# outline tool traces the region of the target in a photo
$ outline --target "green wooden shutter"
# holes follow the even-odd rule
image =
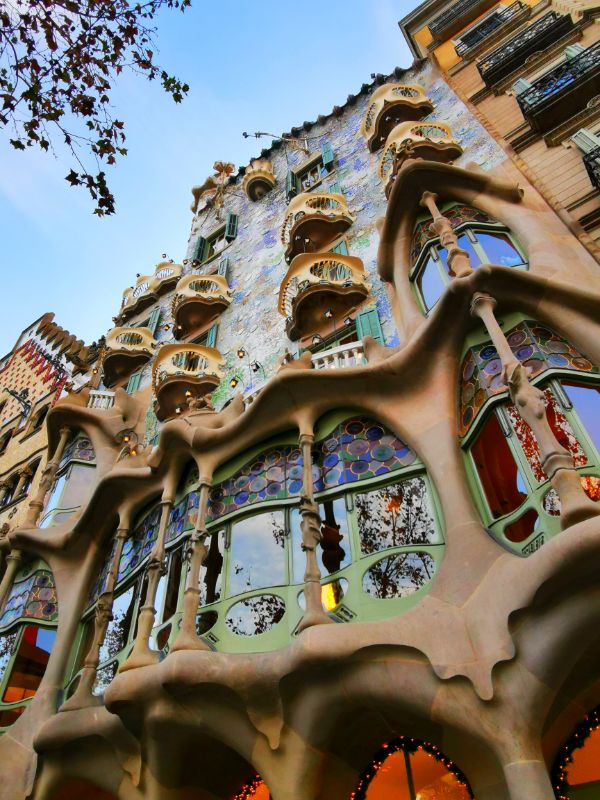
[[[336,245],[336,246],[331,249],[331,252],[337,253],[343,255],[349,255],[347,245],[345,240],[343,240]]]
[[[206,239],[203,237],[199,237],[196,243],[194,251],[193,260],[200,262],[204,261],[204,257],[206,246]]]
[[[341,194],[342,192],[340,184],[336,180],[329,188],[329,192],[332,193],[337,193]]]
[[[333,164],[334,159],[334,155],[333,150],[329,142],[324,142],[321,147],[321,151],[323,164],[326,168],[330,169]]]
[[[156,307],[151,313],[148,322],[147,326],[150,330],[154,336],[157,328],[160,317],[161,311],[160,307]]]
[[[221,277],[227,278],[228,267],[229,265],[229,258],[224,258],[219,262],[218,269],[218,275],[223,276]]]
[[[206,346],[214,348],[216,345],[217,334],[218,328],[218,323],[214,323],[208,330],[206,334]]]
[[[296,176],[293,171],[289,170],[286,177],[286,196],[288,201],[292,199],[297,193],[297,187]]]
[[[369,309],[358,314],[356,318],[357,332],[361,340],[366,336],[370,336],[381,344],[384,344],[384,340],[378,312],[376,309]]]
[[[225,239],[230,242],[234,240],[237,236],[238,222],[238,216],[230,212],[227,217],[226,227],[225,234]]]
[[[137,390],[139,386],[141,379],[142,372],[138,372],[131,375],[127,384],[125,391],[129,394],[131,394]]]

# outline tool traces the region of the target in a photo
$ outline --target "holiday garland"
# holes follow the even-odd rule
[[[233,800],[251,800],[251,798],[255,797],[257,790],[263,783],[263,781],[258,774],[253,779],[244,785],[240,791],[234,796]]]
[[[573,760],[573,752],[582,747],[593,732],[600,727],[600,706],[597,706],[577,725],[573,734],[565,743],[560,750],[555,761],[551,776],[557,800],[571,800],[569,792],[570,788],[568,781],[568,769]]]
[[[417,739],[406,737],[399,737],[382,746],[375,756],[371,764],[361,775],[357,790],[350,795],[350,800],[364,800],[370,784],[389,756],[397,752],[402,751],[409,753],[414,753],[418,751],[423,751],[429,754],[437,761],[443,764],[446,769],[467,789],[469,796],[474,797],[465,777],[461,770],[434,745]]]

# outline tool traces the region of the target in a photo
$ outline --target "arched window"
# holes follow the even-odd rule
[[[359,415],[344,419],[340,414],[322,421],[317,432],[313,458],[314,487],[320,510],[322,539],[318,549],[324,607],[337,622],[377,619],[409,608],[427,593],[443,555],[443,538],[434,490],[416,453],[382,425]],[[226,652],[273,649],[288,644],[303,615],[306,556],[302,548],[301,517],[299,509],[303,468],[301,452],[292,434],[220,468],[209,497],[207,553],[201,572],[197,629],[213,646]],[[119,566],[114,615],[102,652],[97,691],[108,683],[130,650],[140,599],[144,595],[143,570],[158,533],[160,507],[155,504],[138,520],[124,546]],[[182,484],[165,533],[169,566],[159,585],[153,647],[166,650],[176,634],[183,595],[182,546],[196,525],[199,499],[197,470],[189,481]],[[107,555],[105,567],[92,590],[84,621],[91,632],[95,602],[102,592],[110,560]]]
[[[477,490],[476,498],[486,525],[504,544],[525,555],[533,553],[559,531],[560,500],[542,467],[537,440],[507,396],[507,388],[502,381],[502,367],[497,352],[491,343],[485,342],[468,350],[463,361],[460,396],[460,429],[469,467]],[[600,372],[594,364],[563,338],[550,329],[531,321],[523,321],[506,332],[513,354],[528,368],[531,381],[543,391],[548,422],[558,442],[569,452],[580,475],[583,488],[591,499],[600,501]]]
[[[5,433],[0,439],[0,455],[4,454],[6,451],[9,443],[13,433],[12,429]]]
[[[527,269],[527,262],[523,252],[508,229],[498,221],[477,209],[456,203],[447,203],[439,208],[449,221],[458,237],[458,245],[468,253],[471,265],[475,269],[484,263],[489,264]],[[431,216],[427,215],[419,218],[415,226],[411,247],[411,278],[419,300],[426,312],[432,309],[452,279],[447,259],[448,252],[441,244],[439,238],[433,228]]]
[[[437,747],[414,738],[400,737],[383,746],[376,755],[372,763],[363,773],[356,791],[352,794],[353,800],[437,800],[443,798],[450,800],[468,800],[473,797],[472,793],[464,775]]]
[[[30,431],[32,433],[41,429],[43,425],[47,415],[50,409],[50,405],[45,405],[37,412],[33,419],[31,424]]]
[[[15,473],[7,479],[5,486],[5,491],[3,495],[0,503],[0,507],[7,506],[15,500],[15,493],[19,477],[17,473]]]
[[[22,497],[28,494],[33,482],[36,473],[40,463],[40,459],[28,465],[25,479],[21,487],[19,496]]]
[[[54,484],[46,499],[44,513],[39,526],[44,529],[67,521],[81,505],[89,494],[93,483],[90,477],[90,470],[95,469],[95,454],[91,441],[85,436],[81,434],[70,441],[63,454]]]
[[[552,772],[552,781],[557,798],[568,800],[591,800],[599,795],[600,791],[600,707],[597,707],[584,718],[577,726],[569,740],[563,745],[556,758]]]
[[[55,630],[58,614],[58,603],[54,578],[43,562],[23,568],[17,575],[0,616],[0,730],[9,726],[25,711],[29,700],[34,696],[45,672],[55,638]]]

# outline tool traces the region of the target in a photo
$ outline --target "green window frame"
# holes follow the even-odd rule
[[[548,478],[537,475],[525,450],[523,441],[519,436],[507,410],[511,402],[504,394],[488,403],[480,413],[477,423],[473,425],[462,444],[467,468],[467,475],[477,507],[484,523],[495,539],[514,552],[527,556],[535,552],[550,539],[561,533],[558,505],[558,497]],[[493,514],[473,453],[473,447],[492,414],[496,418],[517,469],[519,478],[519,490],[527,495],[517,507],[502,516]],[[592,389],[600,389],[600,381],[591,379],[587,374],[562,371],[547,371],[531,382],[540,389],[550,393],[554,406],[563,416],[575,437],[586,460],[585,464],[575,465],[582,479],[587,477],[600,478],[600,454],[562,385],[574,384]],[[505,533],[511,526],[516,527],[528,513],[533,521],[533,513],[538,515],[532,532],[518,542]]]

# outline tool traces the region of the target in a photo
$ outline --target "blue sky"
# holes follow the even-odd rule
[[[64,178],[70,167],[67,162],[32,149],[22,153],[11,150],[7,133],[0,134],[0,214],[2,237],[2,323],[0,327],[0,356],[8,351],[23,328],[46,311],[54,311],[58,323],[89,343],[111,328],[124,289],[134,283],[136,273],[151,273],[163,253],[178,262],[183,259],[192,218],[190,189],[211,174],[213,161],[220,159],[244,165],[270,140],[243,139],[241,132],[263,130],[279,134],[340,104],[375,72],[388,73],[396,66],[409,66],[412,60],[396,22],[418,4],[410,0],[307,0],[283,3],[272,0],[221,0],[214,2],[193,1],[186,13],[164,11],[158,21],[159,62],[191,86],[190,94],[177,106],[158,85],[134,76],[124,76],[112,96],[116,115],[125,122],[129,155],[107,170],[118,210],[113,217],[96,218],[86,191],[69,187]]]

